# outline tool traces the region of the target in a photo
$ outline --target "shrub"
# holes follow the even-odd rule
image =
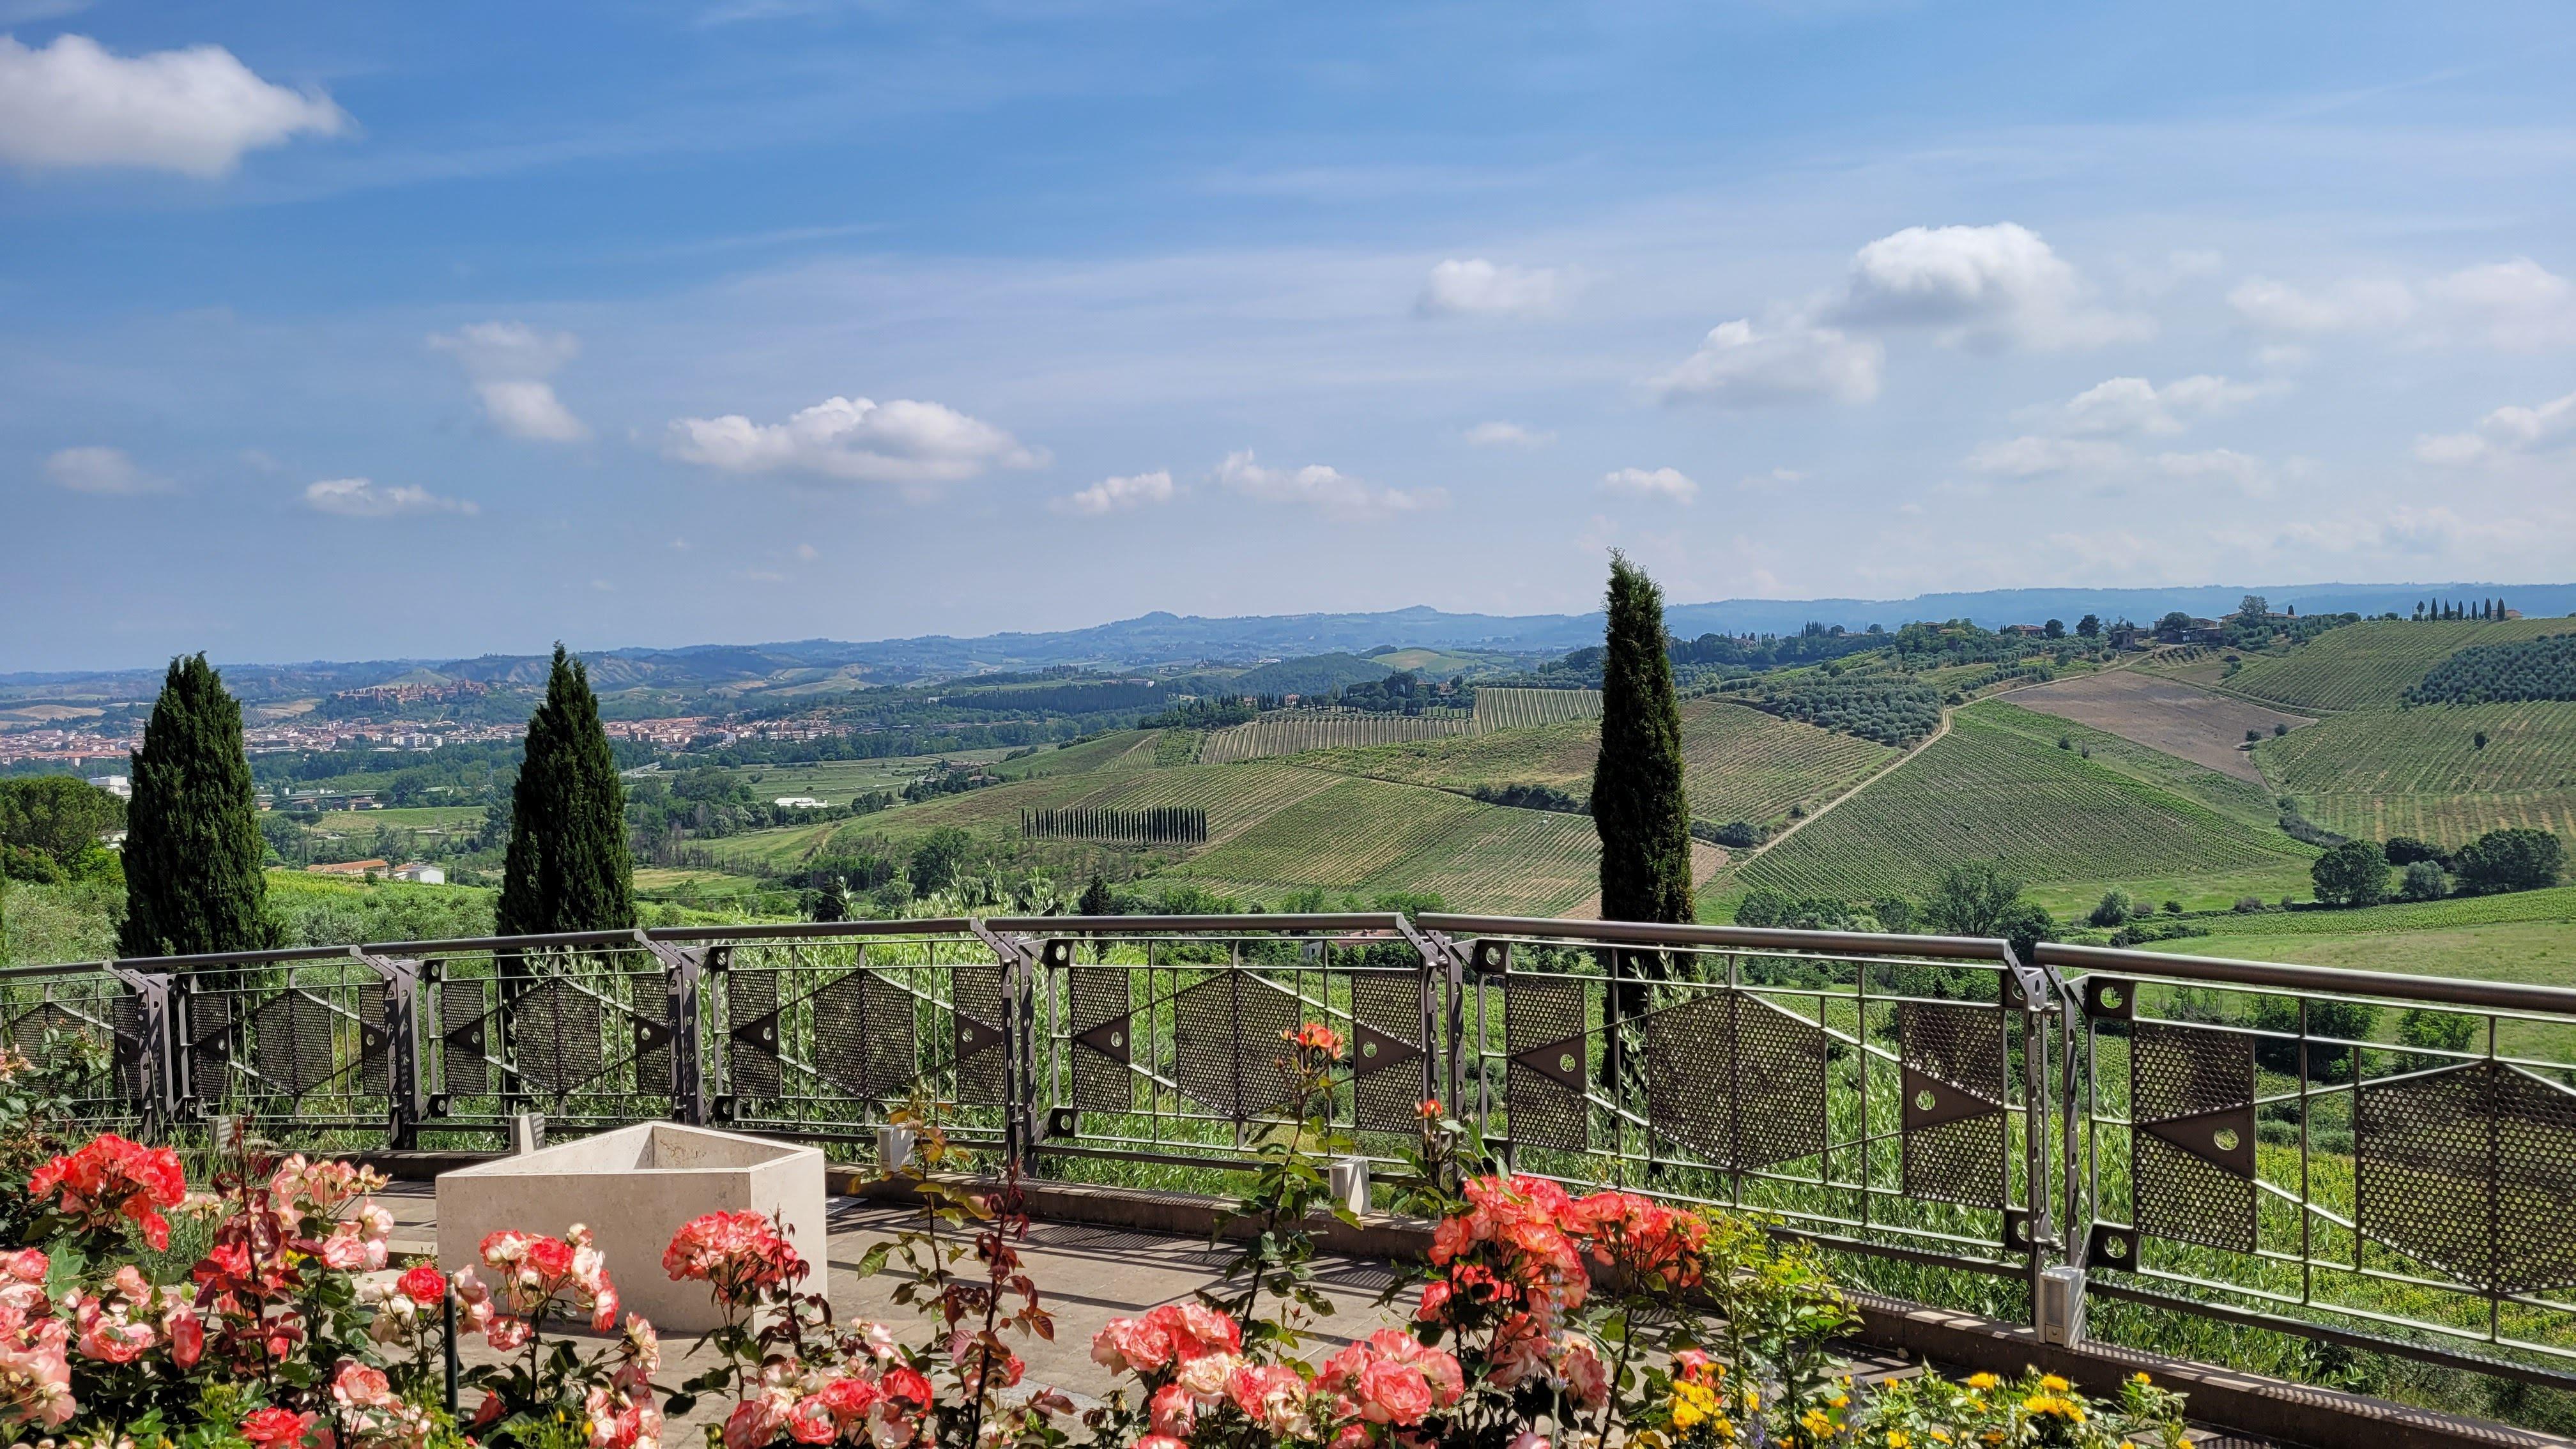
[[[2114,889],[2105,893],[2087,917],[2087,923],[2095,927],[2114,928],[2126,924],[2137,912],[2134,902],[2126,892]]]
[[[2265,909],[2263,901],[2257,896],[2246,896],[2236,899],[2232,908],[2235,913],[2242,914],[2258,913]]]
[[[2562,867],[2563,845],[2552,832],[2526,828],[2509,828],[2489,832],[2451,856],[2451,869],[2462,893],[2481,894],[2545,888],[2556,884]]]
[[[2312,1080],[2348,1080],[2354,1048],[2315,1039],[2336,1037],[2346,1041],[2367,1041],[2377,1027],[2379,1007],[2360,1002],[2331,998],[2309,998],[2306,1003],[2308,1077]],[[2267,995],[2255,999],[2251,1025],[2261,1031],[2282,1034],[2258,1039],[2254,1050],[2258,1061],[2268,1070],[2293,1075],[2299,1069],[2300,1043],[2294,1039],[2299,1029],[2300,1005],[2297,999]]]
[[[2427,901],[2440,899],[2450,893],[2450,880],[2440,864],[2432,860],[2417,860],[2405,866],[2400,876],[2398,893],[2401,899],[2408,901]]]

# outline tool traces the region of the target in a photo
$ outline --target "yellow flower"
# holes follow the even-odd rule
[[[2068,1380],[2056,1375],[2051,1374],[2042,1376],[2041,1387],[2050,1393],[2061,1394],[2067,1393],[2072,1387]]]
[[[1839,1394],[1827,1401],[1829,1407],[1839,1409],[1847,1407],[1849,1403],[1849,1394]]]
[[[2131,1375],[2131,1381],[2140,1384],[2146,1384],[2152,1382],[2150,1375],[2142,1370]]]
[[[1674,1385],[1672,1400],[1672,1421],[1677,1429],[1689,1429],[1707,1420],[1718,1412],[1715,1394],[1704,1386],[1686,1382]]]
[[[1886,1443],[1890,1449],[1907,1449],[1911,1442],[1910,1437],[1906,1432],[1900,1429],[1892,1429],[1887,1432]]]
[[[1967,1385],[1973,1389],[1986,1390],[1996,1387],[1999,1381],[1996,1374],[1981,1372],[1971,1375],[1966,1381]]]
[[[1930,1430],[1930,1437],[1935,1441],[1942,1444],[1948,1444],[1952,1442],[1952,1438],[1948,1431],[1938,1428]]]
[[[1832,1432],[1834,1426],[1831,1419],[1820,1410],[1810,1409],[1802,1415],[1800,1423],[1811,1435],[1822,1437]]]
[[[2058,1416],[2075,1423],[2082,1423],[2086,1416],[2082,1406],[2067,1398],[2052,1394],[2031,1395],[2023,1401],[2023,1407],[2034,1416]]]

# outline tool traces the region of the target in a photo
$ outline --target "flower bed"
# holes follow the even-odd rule
[[[1262,1168],[1233,1213],[1258,1227],[1216,1290],[1105,1326],[1090,1351],[1120,1385],[1094,1408],[1026,1382],[1014,1335],[1053,1337],[1054,1324],[1016,1249],[1029,1227],[1015,1178],[982,1193],[953,1186],[942,1173],[959,1161],[925,1103],[899,1115],[923,1134],[912,1177],[920,1223],[871,1250],[859,1271],[898,1275],[892,1301],[922,1316],[918,1332],[837,1319],[781,1222],[745,1212],[707,1214],[680,1228],[655,1266],[673,1282],[703,1284],[722,1321],[700,1342],[706,1368],[668,1385],[656,1330],[630,1312],[588,1230],[492,1232],[475,1268],[389,1267],[381,1178],[348,1164],[238,1150],[192,1193],[174,1151],[109,1135],[0,1157],[6,1221],[24,1242],[0,1251],[0,1427],[41,1449],[418,1449],[485,1443],[519,1449],[660,1449],[667,1416],[721,1407],[709,1449],[842,1444],[878,1449],[1434,1449],[1715,1449],[1731,1445],[2180,1445],[2179,1399],[2139,1379],[2109,1404],[2085,1398],[2060,1379],[1923,1376],[1870,1392],[1824,1351],[1851,1314],[1812,1254],[1743,1217],[1690,1211],[1622,1191],[1574,1198],[1550,1180],[1498,1172],[1474,1134],[1427,1101],[1410,1166],[1395,1184],[1405,1209],[1439,1221],[1407,1323],[1337,1347],[1312,1342],[1332,1303],[1313,1286],[1310,1214],[1331,1204],[1325,1162],[1345,1150],[1322,1119],[1343,1048],[1333,1031],[1311,1022],[1283,1035],[1289,1118],[1262,1144]],[[192,1267],[158,1282],[141,1265],[173,1241],[172,1218],[203,1223],[208,1246]],[[495,1360],[458,1372],[459,1345],[479,1336]],[[0,1122],[0,1141],[42,1144],[44,1127]],[[0,1053],[0,1082],[27,1069]]]

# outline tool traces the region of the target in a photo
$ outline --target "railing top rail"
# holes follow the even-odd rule
[[[2421,1001],[2486,1009],[2576,1015],[2576,988],[2147,952],[2115,948],[2045,943],[2037,947],[2036,958],[2047,965],[2121,974],[2313,992],[2329,992],[2394,1000]]]
[[[385,956],[464,954],[494,951],[592,947],[642,947],[646,933],[629,929],[379,943],[368,943],[351,949],[366,955]]]
[[[109,970],[122,964],[112,959],[99,961],[80,961],[0,967],[0,982],[41,979]]]
[[[688,944],[752,939],[802,941],[893,936],[944,935],[971,935],[974,922],[964,916],[930,918],[787,923],[745,926],[698,926],[650,928],[641,934],[657,943]]]
[[[1118,916],[1025,916],[988,918],[984,924],[991,930],[1059,934],[1074,933],[1098,935],[1167,933],[1376,931],[1400,934],[1404,918],[1396,912],[1330,912],[1322,913],[1261,913],[1214,915]]]
[[[1485,935],[1556,937],[1618,945],[1637,944],[1763,948],[1847,955],[1923,957],[2008,963],[2007,942],[1985,938],[1581,920],[1425,913],[1414,917],[1416,924],[1428,930]]]
[[[165,973],[208,967],[265,965],[338,958],[354,959],[365,949],[356,945],[275,948],[262,950],[154,957],[118,958],[101,964],[142,972]]]

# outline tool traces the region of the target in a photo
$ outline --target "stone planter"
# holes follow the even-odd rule
[[[641,1313],[665,1333],[701,1333],[723,1321],[704,1283],[672,1283],[661,1268],[661,1254],[680,1225],[707,1212],[749,1210],[786,1219],[789,1239],[812,1269],[804,1287],[823,1292],[828,1272],[823,1153],[818,1149],[670,1123],[646,1123],[444,1173],[436,1179],[439,1263],[446,1272],[480,1263],[479,1244],[487,1234],[507,1227],[558,1237],[576,1222],[590,1226],[627,1311]]]

